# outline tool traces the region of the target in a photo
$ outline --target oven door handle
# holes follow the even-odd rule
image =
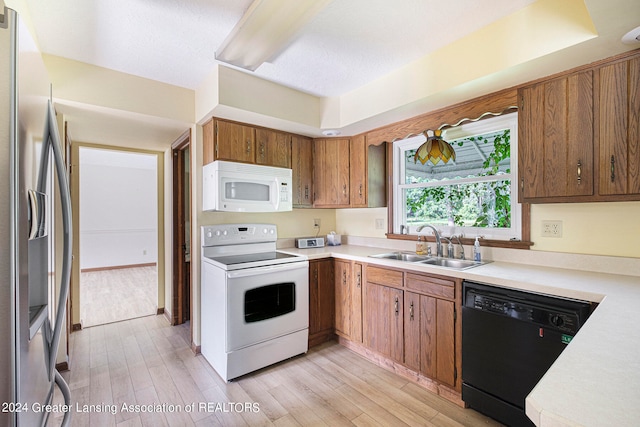
[[[259,267],[243,269],[239,270],[231,271],[227,273],[227,278],[229,279],[255,276],[270,273],[276,273],[295,270],[302,269],[308,269],[309,264],[307,260],[302,262],[297,262],[281,264]]]

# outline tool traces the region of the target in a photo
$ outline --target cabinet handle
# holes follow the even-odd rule
[[[309,197],[309,189],[308,185],[305,185],[305,199],[308,199]]]
[[[343,270],[343,285],[346,285],[346,270]]]
[[[251,151],[250,143],[251,143],[249,139],[247,139],[246,144],[247,144],[246,147],[246,152],[248,155]]]
[[[359,186],[359,196],[362,197],[363,193],[363,186],[361,183]]]
[[[263,141],[260,145],[260,154],[263,158],[264,156],[264,143]]]
[[[524,192],[524,178],[522,178],[521,181],[521,191]]]
[[[611,182],[613,183],[615,180],[615,160],[614,155],[611,155],[611,161],[610,159],[611,167]]]
[[[394,307],[395,311],[395,315],[398,316],[399,312],[399,303],[398,298],[396,295],[395,298]]]
[[[346,195],[346,184],[343,184],[343,195]]]
[[[411,301],[409,309],[410,315],[410,320],[413,320],[414,318],[414,305],[413,301]]]
[[[581,184],[581,163],[582,162],[578,161],[577,168],[577,178],[578,184]]]
[[[361,274],[359,271],[356,275],[357,281],[356,285],[358,289],[359,288],[361,287]]]

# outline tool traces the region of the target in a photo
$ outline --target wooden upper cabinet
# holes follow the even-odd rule
[[[375,146],[368,144],[364,134],[351,137],[350,152],[350,203],[351,207],[386,207],[386,148],[385,144]]]
[[[213,162],[215,159],[215,143],[214,139],[215,129],[215,121],[212,119],[203,125],[203,165]]]
[[[313,203],[313,143],[311,139],[293,134],[291,142],[291,160],[292,174],[293,196],[293,207],[312,207]]]
[[[267,129],[256,129],[256,147],[257,145],[255,160],[257,164],[286,168],[291,168],[291,136],[288,134]]]
[[[593,127],[593,72],[589,70],[560,78],[519,89],[520,100],[518,149],[520,200],[526,202],[538,199],[556,199],[560,201],[576,196],[590,196],[594,194]]]
[[[599,167],[599,195],[617,195],[640,194],[640,82],[640,58],[636,58],[600,67],[596,72],[598,77],[598,105]]]
[[[322,139],[314,140],[313,146],[314,172],[314,207],[349,207],[350,203],[350,185],[349,181],[350,143],[349,139],[337,139]]]
[[[220,120],[216,120],[215,145],[215,152],[214,154],[215,160],[223,160],[250,163],[255,163],[255,128],[237,123]]]
[[[351,138],[350,147],[350,203],[352,207],[367,207],[367,158],[366,139],[364,135],[360,135],[355,137]]]

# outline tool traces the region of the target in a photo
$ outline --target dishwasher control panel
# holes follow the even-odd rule
[[[575,334],[580,326],[579,317],[577,313],[553,305],[551,300],[546,303],[534,300],[528,301],[524,299],[500,295],[468,289],[466,293],[464,305],[466,307],[489,312],[515,319],[529,322],[533,322],[543,327],[553,328],[566,333]]]

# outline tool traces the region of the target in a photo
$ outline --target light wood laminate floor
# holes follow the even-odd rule
[[[463,409],[372,363],[334,342],[315,347],[307,353],[253,373],[225,384],[201,355],[196,356],[189,350],[189,325],[171,327],[162,316],[150,316],[84,329],[72,334],[70,342],[71,370],[63,374],[72,389],[72,405],[73,426],[314,426],[498,426],[495,422],[469,409]],[[134,406],[130,412],[121,410],[123,405],[158,405],[167,404],[163,407],[145,406],[145,412]],[[61,414],[52,414],[49,426],[60,426]],[[63,403],[58,390],[53,403]]]
[[[143,316],[155,315],[157,311],[157,292],[158,286],[157,269],[154,265],[144,267],[122,268],[117,269],[82,272],[80,280],[80,311],[81,323],[83,328],[130,319]]]

